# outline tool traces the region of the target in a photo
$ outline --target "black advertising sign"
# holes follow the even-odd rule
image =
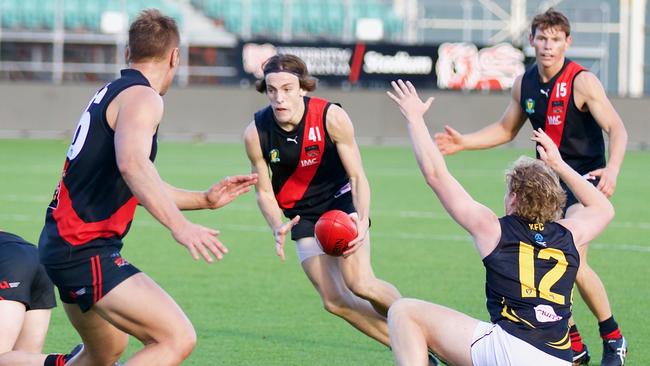
[[[400,79],[410,80],[419,88],[503,90],[510,88],[515,77],[523,72],[523,53],[509,44],[504,43],[494,46],[480,49],[471,43],[445,43],[441,45],[425,46],[411,46],[392,44],[366,44],[362,43],[350,44],[326,43],[284,43],[261,41],[252,41],[239,44],[241,57],[240,76],[245,79],[254,80],[262,76],[261,65],[268,58],[278,53],[294,54],[305,61],[311,74],[318,78],[322,84],[335,87],[349,87],[356,86],[374,88],[387,88],[392,80]]]
[[[286,44],[282,43],[258,41],[259,42],[246,42],[241,44],[242,77],[253,79],[261,77],[261,65],[268,58],[278,53],[294,54],[304,60],[311,74],[319,79],[321,83],[332,86],[387,87],[389,82],[398,78],[409,79],[417,86],[423,88],[436,88],[435,63],[437,47],[425,46],[407,46],[383,44],[369,44],[359,43],[355,44],[297,43]]]

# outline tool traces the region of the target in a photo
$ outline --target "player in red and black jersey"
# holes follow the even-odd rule
[[[413,299],[401,299],[392,306],[389,313],[389,324],[391,344],[398,365],[427,365],[427,346],[452,365],[503,366],[529,365],[533,366],[570,365],[573,357],[568,323],[571,313],[573,287],[580,263],[578,251],[602,231],[615,215],[609,200],[563,161],[556,145],[542,129],[536,130],[532,139],[539,144],[537,148],[541,160],[523,157],[516,161],[506,175],[505,216],[500,218],[489,208],[475,201],[448,170],[442,154],[432,141],[423,117],[434,99],[423,102],[410,82],[393,82],[394,92],[388,94],[397,104],[408,122],[408,129],[418,165],[427,182],[452,218],[470,234],[486,269],[486,297],[491,323],[483,322],[446,307]],[[571,217],[560,219],[566,198],[557,176],[564,181],[582,204]]]
[[[360,153],[354,137],[353,125],[345,111],[339,106],[319,98],[307,97],[306,93],[315,89],[316,81],[309,76],[306,65],[300,58],[292,55],[275,55],[263,64],[264,78],[257,83],[257,90],[267,95],[271,104],[257,113],[245,132],[246,150],[254,171],[259,177],[256,187],[258,204],[274,235],[277,255],[284,259],[285,238],[291,231],[291,237],[296,243],[297,252],[304,271],[320,295],[326,310],[341,317],[366,334],[388,346],[388,331],[385,316],[390,305],[400,297],[398,290],[390,284],[375,277],[370,262],[369,218],[370,190],[363,168]],[[325,255],[315,238],[314,226],[320,215],[331,209],[339,209],[348,213],[356,221],[358,234],[342,258]],[[282,219],[283,214],[289,219],[285,224]]]
[[[195,331],[190,321],[173,299],[149,277],[140,271],[121,256],[122,240],[127,233],[137,204],[144,206],[161,224],[168,228],[176,241],[187,248],[195,260],[202,256],[209,262],[223,257],[227,250],[217,238],[218,231],[189,222],[179,210],[222,207],[249,189],[256,181],[255,174],[226,178],[204,192],[185,191],[171,186],[161,179],[153,163],[156,153],[156,139],[158,127],[163,115],[163,96],[170,87],[179,64],[179,34],[175,21],[153,8],[142,12],[130,26],[127,56],[129,68],[122,71],[122,76],[99,90],[87,105],[80,119],[65,161],[62,177],[46,215],[46,222],[39,241],[40,258],[52,280],[57,287],[67,315],[83,341],[83,349],[69,361],[50,356],[34,355],[32,365],[113,365],[126,348],[130,333],[145,345],[128,360],[128,365],[178,365],[192,352],[196,341]]]
[[[536,64],[515,80],[509,105],[500,120],[474,133],[462,134],[447,126],[444,133],[436,133],[436,142],[444,154],[451,154],[463,150],[485,149],[509,142],[515,137],[528,118],[534,129],[542,128],[551,138],[558,147],[563,159],[608,197],[614,193],[618,176],[624,157],[627,141],[627,133],[621,119],[608,99],[601,84],[595,75],[576,63],[565,58],[565,53],[571,44],[570,25],[566,16],[552,9],[534,17],[531,25],[530,44],[535,50]],[[625,361],[626,343],[613,316],[603,283],[587,262],[587,245],[580,249],[581,264],[577,279],[578,288],[583,298],[597,319],[604,347],[603,365],[621,365]],[[576,363],[588,363],[589,355],[574,324],[571,334]],[[564,186],[568,197],[564,216],[571,217],[580,204],[572,193]],[[609,157],[606,163],[603,131],[609,136]]]

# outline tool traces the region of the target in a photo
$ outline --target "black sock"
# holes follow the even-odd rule
[[[46,357],[46,358],[44,362],[44,366],[64,366],[67,360],[64,354],[51,354]]]
[[[606,339],[617,339],[621,337],[621,333],[620,332],[619,327],[613,316],[606,320],[598,323],[599,327],[599,331],[601,338]]]

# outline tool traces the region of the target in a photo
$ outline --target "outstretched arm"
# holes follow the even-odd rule
[[[519,131],[527,118],[519,104],[519,100],[521,88],[521,75],[515,81],[512,89],[510,101],[503,115],[498,121],[491,124],[478,131],[467,134],[462,134],[449,126],[445,126],[445,132],[435,134],[436,143],[443,154],[448,155],[464,150],[474,150],[485,149],[500,145],[512,141]]]
[[[578,246],[585,245],[595,238],[604,229],[614,216],[614,210],[612,205],[605,195],[598,191],[598,189],[584,179],[574,170],[562,160],[557,147],[541,128],[534,132],[532,139],[538,143],[537,149],[542,160],[557,173],[561,180],[565,182],[583,206],[579,208],[568,218],[557,221],[571,231],[574,239],[574,243]]]
[[[194,259],[199,259],[199,254],[209,262],[213,261],[209,251],[219,259],[228,251],[217,238],[218,231],[201,226],[190,222],[182,215],[149,157],[152,144],[152,137],[163,113],[162,99],[151,88],[135,86],[124,91],[119,95],[119,112],[114,126],[115,134],[114,139],[117,165],[123,178],[136,198],[158,221],[169,229],[176,241],[186,247]]]
[[[596,121],[609,138],[609,157],[605,168],[595,170],[588,174],[601,177],[597,188],[608,197],[612,196],[615,191],[619,172],[622,165],[626,148],[628,137],[625,127],[620,117],[607,97],[603,88],[600,82],[595,75],[589,72],[583,72],[576,76],[575,83],[576,98],[582,98],[588,109],[594,117]]]
[[[501,233],[498,218],[489,208],[475,201],[449,172],[441,152],[433,142],[424,121],[423,117],[433,101],[433,97],[424,102],[420,99],[414,86],[409,82],[398,81],[392,82],[394,93],[388,92],[388,96],[397,104],[408,123],[408,129],[414,152],[420,169],[426,180],[452,218],[471,234],[482,258],[488,255],[497,246]]]
[[[290,233],[292,227],[298,223],[300,216],[296,216],[284,224],[282,220],[283,213],[275,197],[272,186],[269,169],[262,153],[260,145],[259,138],[254,122],[252,122],[247,128],[244,134],[245,144],[247,155],[251,163],[252,172],[258,177],[256,184],[257,200],[258,205],[265,219],[272,230],[275,241],[276,254],[283,260],[285,260],[284,246],[287,235]]]
[[[247,175],[241,175],[226,177],[213,185],[207,191],[191,191],[178,188],[171,185],[165,182],[166,188],[179,209],[182,210],[212,209],[220,208],[231,202],[239,196],[249,191],[251,186],[257,182],[257,174],[251,174]]]

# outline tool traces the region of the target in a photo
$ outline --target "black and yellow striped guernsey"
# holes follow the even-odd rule
[[[579,265],[579,255],[569,230],[557,223],[531,223],[520,217],[509,215],[501,218],[500,223],[502,232],[500,241],[494,251],[483,259],[486,270],[486,290],[487,306],[492,322],[498,325],[510,334],[553,356],[569,361],[573,358],[570,344],[568,320],[571,316],[572,292]]]

